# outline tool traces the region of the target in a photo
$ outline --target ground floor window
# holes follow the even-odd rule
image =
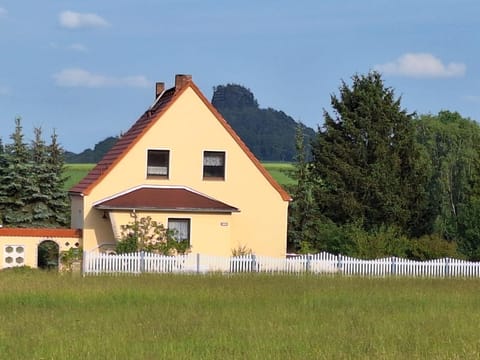
[[[186,241],[190,244],[190,219],[180,218],[169,218],[168,221],[168,229],[173,232],[173,235],[176,240],[180,242],[181,241]]]

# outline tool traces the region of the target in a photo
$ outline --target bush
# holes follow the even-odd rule
[[[435,234],[430,235],[426,235],[419,238],[411,241],[410,248],[408,251],[408,257],[412,259],[419,260],[425,260],[443,258],[447,257],[452,258],[457,258],[461,257],[457,250],[457,244],[453,241],[448,241],[439,235]]]

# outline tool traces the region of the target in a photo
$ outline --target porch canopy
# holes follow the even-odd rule
[[[133,210],[172,212],[195,212],[218,213],[226,213],[239,212],[239,209],[208,196],[186,187],[158,186],[140,186],[112,196],[94,203],[94,207],[99,210]]]

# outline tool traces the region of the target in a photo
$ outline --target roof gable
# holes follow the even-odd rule
[[[291,197],[273,178],[248,148],[227,122],[206,98],[199,89],[193,82],[188,75],[181,86],[177,86],[165,91],[157,98],[155,102],[117,142],[112,148],[92,170],[76,185],[70,189],[70,194],[75,195],[88,195],[92,190],[125,156],[135,145],[142,137],[162,116],[183,93],[186,89],[191,88],[228,133],[276,191],[280,194],[281,198],[286,201],[290,201]]]

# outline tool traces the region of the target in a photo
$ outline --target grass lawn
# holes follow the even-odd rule
[[[266,162],[262,164],[267,170],[273,176],[277,182],[283,186],[295,185],[295,181],[291,175],[291,171],[293,171],[293,166],[291,163],[273,162]],[[68,178],[68,179],[64,187],[68,190],[74,185],[78,183],[96,164],[66,164],[65,174]]]
[[[255,274],[233,276],[157,275],[130,277],[75,277],[35,271],[18,272],[2,271],[0,277],[0,357],[7,359],[476,359],[480,357],[480,339],[477,332],[480,319],[480,280],[444,279],[367,278],[307,276],[278,276]]]
[[[73,186],[77,184],[82,178],[86,176],[89,171],[96,165],[94,164],[65,164],[65,176],[67,177],[67,181],[65,183],[65,189],[68,190]]]

